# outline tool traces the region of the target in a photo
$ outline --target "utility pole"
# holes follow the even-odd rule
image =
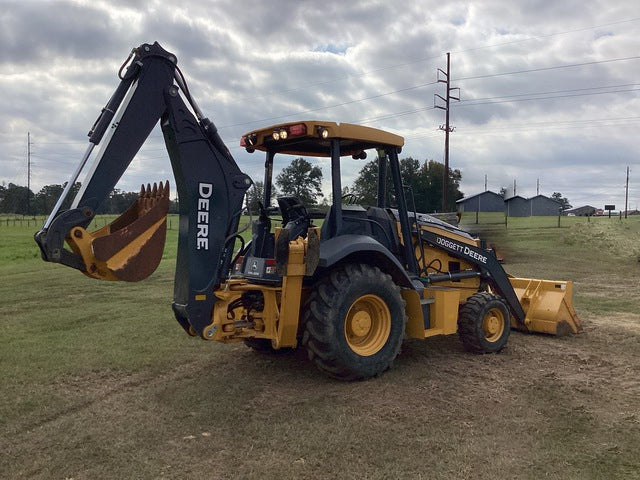
[[[27,216],[29,216],[31,212],[30,205],[30,189],[31,167],[31,151],[30,132],[28,132],[27,143],[27,201],[26,203],[27,207]]]
[[[446,72],[438,68],[438,83],[446,83],[446,98],[436,93],[435,96],[445,102],[445,106],[437,105],[434,97],[434,107],[445,110],[446,114],[445,125],[440,125],[439,129],[445,131],[444,173],[443,176],[442,199],[442,212],[447,211],[448,205],[449,156],[449,135],[454,129],[450,124],[450,100],[460,101],[460,89],[455,87],[453,89],[450,85],[450,54],[448,51],[447,56],[447,67]],[[450,95],[453,90],[458,90],[458,97]],[[440,79],[440,73],[446,78]]]
[[[536,193],[536,195],[539,195],[539,190],[540,186],[539,177],[537,180]]]
[[[484,188],[485,186],[484,191],[486,192],[488,190],[487,185],[487,176],[485,173],[485,183]]]
[[[628,200],[629,180],[629,166],[627,166],[626,184],[625,203],[625,219],[627,218],[628,204]]]

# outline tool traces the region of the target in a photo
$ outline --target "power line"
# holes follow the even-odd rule
[[[507,130],[511,131],[520,129],[533,130],[551,128],[558,131],[558,126],[566,128],[575,128],[579,129],[590,128],[596,128],[612,126],[619,127],[622,123],[609,123],[612,122],[626,122],[622,125],[626,125],[630,122],[636,122],[640,121],[640,116],[633,116],[629,117],[612,117],[600,119],[589,119],[569,121],[559,121],[539,122],[519,124],[493,125],[478,129],[466,130],[459,128],[457,130],[466,135],[472,134],[477,135],[502,135]],[[416,138],[438,138],[440,135],[435,128],[432,133],[418,133],[405,136],[405,140]]]
[[[635,86],[640,84],[620,84],[615,85],[596,87],[540,92],[530,92],[530,93],[472,99],[463,100],[453,106],[468,106],[504,103],[508,103],[512,101],[521,101],[542,100],[552,98],[569,98],[573,96],[584,96],[609,93],[619,93],[639,90],[637,89],[611,90],[602,92],[594,92],[570,95],[570,92],[584,92],[589,90],[608,89],[630,86]],[[391,113],[375,117],[361,118],[357,120],[352,120],[356,123],[374,122],[426,111],[435,109],[435,106],[430,106],[393,113]],[[528,96],[535,96],[531,98],[516,98],[519,97],[526,97]],[[548,95],[543,97],[540,95]]]
[[[473,80],[478,79],[491,78],[500,76],[513,75],[525,73],[529,73],[562,69],[608,63],[623,61],[640,59],[640,56],[627,57],[595,61],[561,65],[549,67],[542,67],[538,68],[491,74],[481,75],[466,77],[456,78],[455,81]]]
[[[292,113],[250,121],[220,126],[219,129],[256,124],[329,109],[340,107],[418,89],[428,86],[435,85],[438,81],[421,84],[362,98]],[[621,90],[606,92],[597,92],[586,94],[581,94],[514,100],[497,100],[520,96],[533,95],[549,95],[554,93],[575,92],[586,90],[618,87],[613,86],[609,87],[594,87],[582,89],[574,89],[562,91],[521,94],[498,97],[491,97],[484,99],[475,99],[476,103],[469,103],[475,100],[464,100],[458,106],[464,106],[479,105],[491,103],[504,103],[508,101],[526,101],[549,98],[564,98],[575,96],[609,93],[621,93],[638,90],[637,89]],[[640,56],[629,57],[571,64],[508,72],[473,76],[456,79],[460,81],[486,78],[560,69],[638,59]],[[377,121],[378,120],[387,119],[433,109],[433,106],[374,117],[365,120]],[[81,145],[85,142],[38,142],[39,145]],[[634,86],[639,84],[626,84],[618,86]],[[495,99],[498,101],[488,102]]]
[[[464,100],[456,106],[470,106],[525,101],[540,100],[554,98],[564,98],[611,93],[620,93],[636,91],[640,89],[623,89],[600,92],[576,93],[572,94],[569,92],[584,92],[597,89],[607,89],[639,85],[632,83],[606,86],[532,93]],[[218,128],[227,128],[269,121],[348,105],[434,85],[439,82],[435,81],[404,88],[367,97],[302,111],[263,119],[223,126]],[[517,71],[466,77],[458,80],[466,80],[518,74],[606,63],[638,59],[640,56],[579,63]],[[435,109],[435,107],[424,107],[358,120],[359,123],[384,120]],[[40,145],[81,145],[85,142],[36,142]],[[516,97],[534,96],[531,98],[515,98]],[[49,152],[47,153],[63,155],[63,153]],[[40,155],[33,155],[45,159],[47,158]],[[165,158],[163,156],[151,158]],[[159,148],[153,150],[163,150]],[[555,95],[561,93],[563,95]]]
[[[498,100],[497,96],[495,101],[486,101],[474,103],[462,103],[456,106],[463,107],[481,105],[487,105],[504,103],[517,102],[540,100],[562,98],[568,98],[584,96],[608,94],[611,93],[622,93],[640,91],[640,88],[629,89],[615,90],[603,92],[579,93],[571,94],[553,95],[525,98]]]
[[[221,129],[254,124],[277,120],[299,115],[321,111],[362,102],[383,97],[414,90],[428,86],[435,85],[439,81],[435,81],[416,85],[363,98],[358,99],[301,111],[250,121],[220,126],[217,129]],[[459,81],[489,78],[501,76],[546,71],[592,65],[623,61],[640,59],[640,56],[629,57],[571,64],[516,71],[482,75],[468,77],[464,77],[454,80]]]
[[[362,118],[357,120],[352,121],[355,123],[362,123],[373,122],[408,115],[436,109],[435,105],[434,106],[426,107],[393,113],[383,115],[375,117]]]
[[[477,101],[482,101],[498,99],[505,99],[510,98],[532,96],[556,94],[576,92],[581,92],[591,90],[600,90],[627,87],[640,86],[638,83],[629,83],[627,84],[607,85],[605,86],[589,87],[560,90],[540,92],[533,92],[521,94],[505,95],[504,96],[490,97],[462,100],[461,103],[465,103]],[[597,93],[611,93],[609,92],[594,92]]]
[[[362,98],[331,105],[316,108],[288,114],[256,120],[221,126],[218,129],[228,128],[276,120],[285,118],[323,110],[335,108],[361,102],[400,93],[417,89],[436,84],[438,82],[430,82],[397,90]]]

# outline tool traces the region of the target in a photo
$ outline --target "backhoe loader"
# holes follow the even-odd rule
[[[480,353],[498,352],[505,347],[511,329],[552,334],[578,333],[582,328],[572,304],[572,282],[514,278],[506,274],[492,250],[464,230],[411,209],[401,176],[398,156],[405,142],[401,136],[369,127],[323,121],[296,121],[254,130],[242,136],[240,144],[248,151],[265,153],[264,194],[256,220],[251,221],[251,239],[245,242],[239,230],[246,191],[253,181],[241,171],[210,120],[204,116],[191,95],[175,56],[156,43],[135,47],[119,71],[120,83],[89,132],[89,147],[43,227],[35,236],[44,260],[68,265],[97,280],[136,281],[147,278],[156,268],[162,258],[169,198],[169,182],[142,187],[138,201],[113,223],[93,232],[87,230],[100,204],[112,190],[155,125],[159,120],[173,169],[179,200],[179,234],[173,305],[174,317],[189,335],[222,342],[244,342],[253,349],[271,351],[303,345],[314,364],[327,375],[346,381],[376,376],[390,368],[399,351],[404,337],[423,338],[457,333],[466,349]],[[275,157],[283,154],[330,159],[332,204],[323,218],[316,218],[297,197],[279,197],[277,207],[270,205]],[[342,197],[341,170],[343,163],[365,158],[368,153],[376,156],[378,169],[376,205],[363,205],[356,197]],[[91,156],[94,160],[68,211],[60,208]]]

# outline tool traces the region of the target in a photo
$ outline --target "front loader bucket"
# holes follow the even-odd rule
[[[93,278],[116,281],[139,281],[145,279],[155,271],[162,257],[166,235],[166,217],[169,205],[169,185],[168,180],[164,185],[142,186],[139,196],[135,203],[113,222],[94,232],[89,232],[81,227],[73,227],[67,240],[73,251],[81,256],[85,265],[85,274]]]
[[[572,294],[573,282],[567,281],[553,281],[510,277],[509,280],[526,315],[524,326],[511,322],[514,328],[527,331],[544,333],[556,335],[567,335],[573,333],[578,333],[582,331],[582,325],[572,304]]]

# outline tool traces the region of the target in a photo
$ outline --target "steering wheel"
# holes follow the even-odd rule
[[[347,193],[347,194],[342,195],[341,200],[342,198],[342,203],[351,205],[359,203],[358,198],[355,194],[351,193]]]

